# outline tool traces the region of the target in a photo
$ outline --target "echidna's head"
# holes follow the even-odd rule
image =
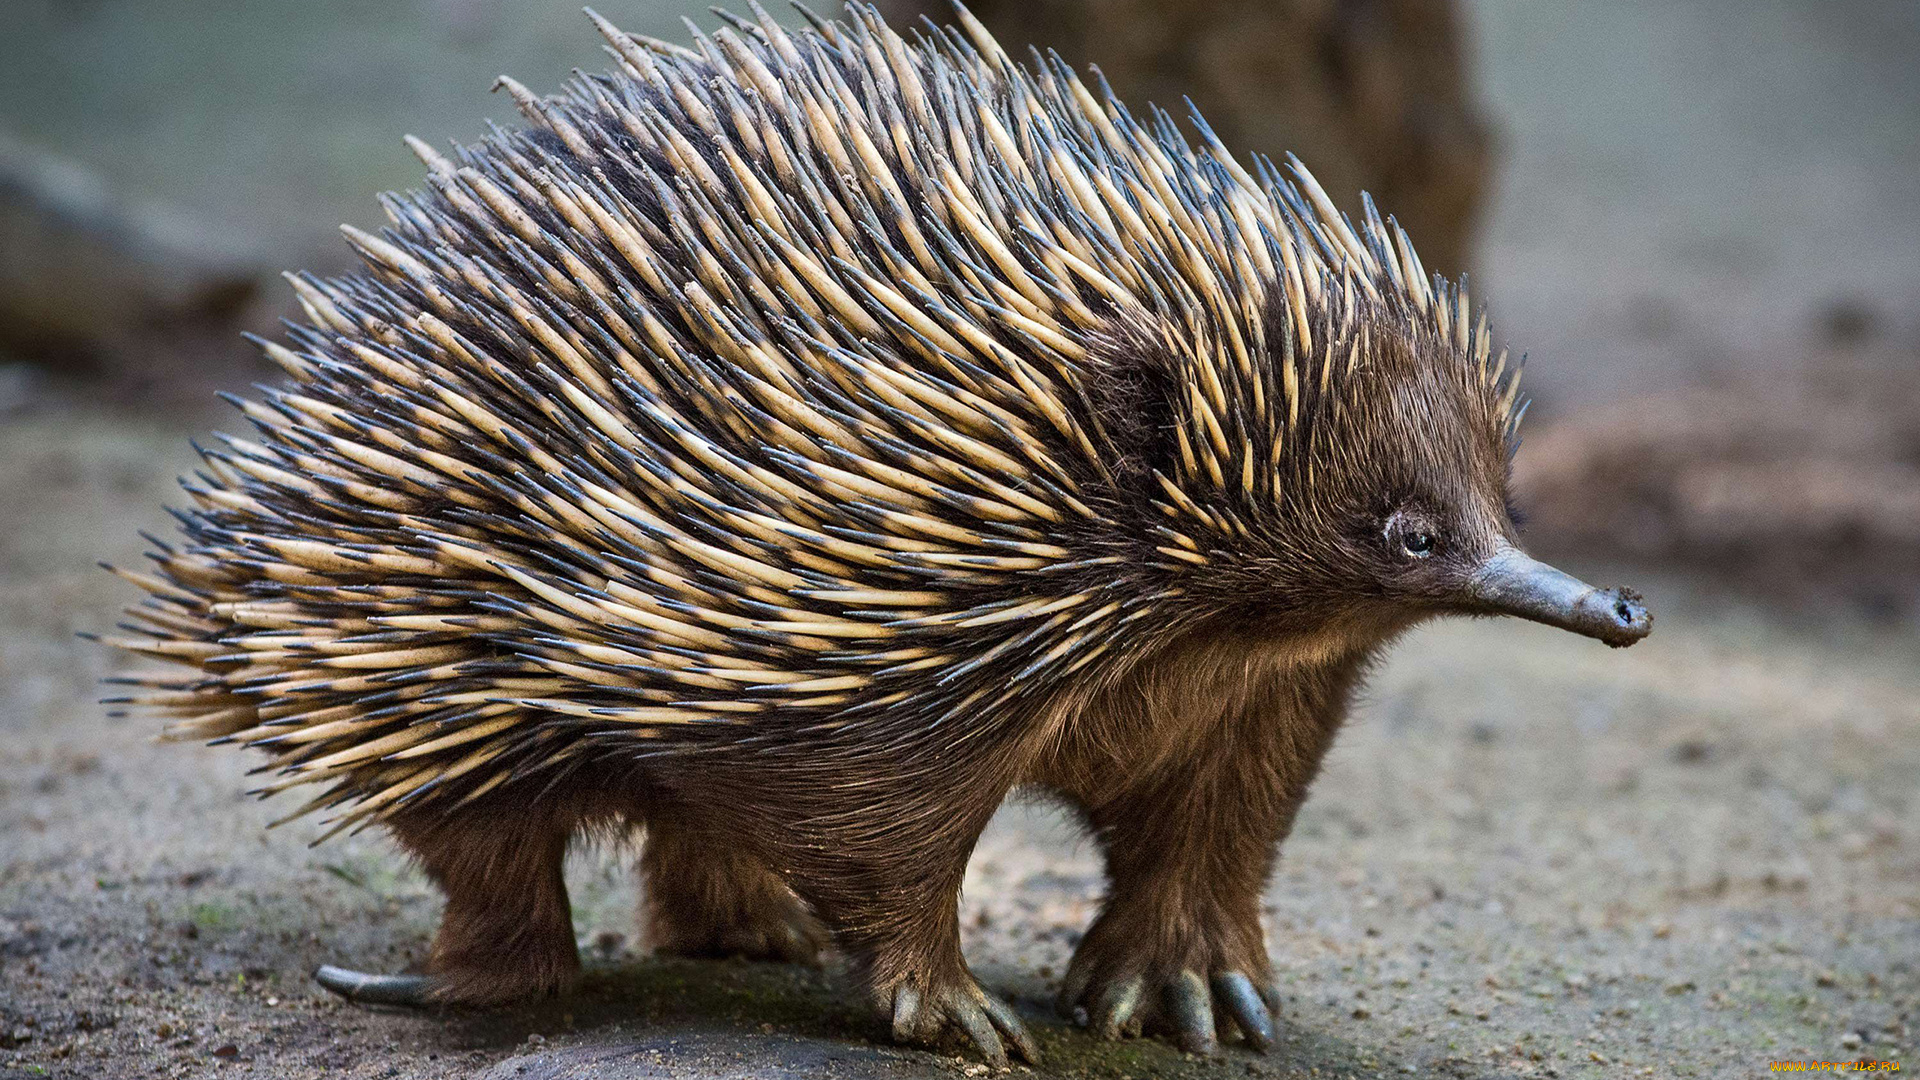
[[[1514,615],[1581,633],[1621,648],[1647,635],[1652,617],[1629,589],[1596,589],[1522,552],[1509,483],[1517,417],[1508,377],[1484,377],[1469,353],[1414,322],[1392,318],[1376,325],[1342,387],[1332,388],[1299,455],[1288,467],[1288,479],[1272,520],[1285,522],[1286,551],[1259,559],[1264,574],[1286,589],[1318,593],[1322,605],[1342,605],[1364,619],[1412,621],[1435,614]]]
[[[1278,287],[1254,336],[1268,346],[1242,368],[1236,357],[1181,356],[1169,345],[1149,366],[1170,376],[1155,386],[1170,403],[1143,436],[1159,489],[1147,531],[1164,566],[1181,580],[1177,589],[1231,626],[1274,636],[1319,635],[1344,626],[1361,643],[1439,614],[1512,615],[1570,630],[1621,648],[1649,634],[1652,617],[1632,590],[1594,588],[1522,552],[1509,490],[1509,463],[1518,444],[1518,368],[1487,348],[1485,323],[1468,327],[1466,298],[1442,280],[1416,291],[1383,274],[1371,290],[1349,278],[1327,281],[1316,311]]]

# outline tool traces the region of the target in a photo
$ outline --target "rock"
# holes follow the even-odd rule
[[[67,373],[128,375],[160,358],[176,359],[183,337],[214,340],[234,351],[238,328],[244,325],[268,275],[265,264],[242,240],[163,208],[142,205],[114,189],[87,167],[0,136],[0,348]]]
[[[1817,322],[1820,331],[1831,344],[1841,347],[1853,347],[1870,340],[1878,334],[1882,320],[1870,300],[1851,296],[1837,298],[1827,303],[1818,313]]]
[[[670,1077],[679,1080],[861,1080],[929,1075],[928,1055],[864,1045],[791,1036],[770,1036],[711,1031],[652,1037],[631,1043],[582,1045],[548,1050],[507,1059],[475,1075],[474,1080],[651,1080]]]

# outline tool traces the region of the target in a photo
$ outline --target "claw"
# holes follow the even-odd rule
[[[993,1024],[1012,1045],[1015,1053],[1030,1065],[1039,1065],[1041,1056],[1038,1045],[1011,1006],[991,994],[986,994],[983,1007]]]
[[[314,972],[313,978],[327,989],[350,1001],[363,1004],[411,1007],[421,1007],[430,1003],[429,997],[434,981],[431,977],[420,975],[384,975],[363,973],[331,965],[323,965]]]
[[[1063,1018],[1071,1020],[1075,1019],[1076,1013],[1084,1014],[1082,999],[1091,981],[1092,973],[1092,965],[1070,966],[1055,1001],[1056,1012]]]
[[[930,996],[905,982],[894,989],[892,1021],[892,1035],[897,1042],[920,1042],[937,1037],[947,1023],[961,1030],[990,1064],[1002,1068],[1008,1065],[1008,1044],[1016,1055],[1029,1064],[1039,1065],[1041,1051],[1022,1021],[1009,1005],[976,986],[938,990]]]
[[[1144,979],[1137,976],[1124,982],[1110,985],[1102,991],[1089,1024],[1102,1038],[1117,1039],[1133,1019],[1144,997]]]
[[[892,1037],[899,1042],[911,1042],[919,1029],[922,998],[918,990],[911,985],[903,983],[895,989],[892,1022]]]
[[[1175,1030],[1176,1038],[1183,1050],[1197,1054],[1210,1056],[1218,1052],[1219,1044],[1215,1029],[1210,993],[1205,982],[1195,971],[1183,969],[1164,989],[1165,1007]]]
[[[953,1009],[956,1021],[989,1064],[997,1068],[1005,1068],[1008,1064],[1008,1059],[1001,1039],[989,1015],[977,1003],[966,1002]]]
[[[1242,1032],[1250,1047],[1264,1053],[1271,1048],[1274,1038],[1274,1025],[1271,1011],[1248,977],[1240,972],[1227,972],[1214,976],[1213,991]]]

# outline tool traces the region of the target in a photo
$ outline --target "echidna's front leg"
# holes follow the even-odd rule
[[[649,818],[641,868],[645,883],[645,936],[657,952],[692,957],[742,956],[748,959],[814,964],[827,941],[825,930],[788,887],[762,860],[729,838],[657,815]]]
[[[1109,1039],[1144,1030],[1163,1030],[1191,1052],[1212,1054],[1218,1046],[1216,1031],[1240,1030],[1250,1046],[1264,1050],[1271,1044],[1274,1031],[1270,971],[1258,906],[1275,832],[1272,816],[1248,814],[1216,793],[1196,792],[1176,799],[1170,792],[1138,794],[1089,811],[1106,851],[1111,890],[1108,901],[1075,952],[1057,1001],[1063,1014],[1082,1018],[1089,1028]]]
[[[1193,743],[1191,749],[1108,792],[1076,792],[1105,853],[1111,890],[1105,907],[1080,944],[1065,977],[1057,1004],[1069,1016],[1083,1013],[1088,1027],[1109,1038],[1145,1030],[1165,1031],[1192,1053],[1215,1053],[1219,1035],[1237,1028],[1250,1046],[1264,1051],[1273,1043],[1275,1001],[1259,903],[1277,851],[1332,734],[1333,725],[1309,714],[1292,723],[1287,709],[1226,724]]]

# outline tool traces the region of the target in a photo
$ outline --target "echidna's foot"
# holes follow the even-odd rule
[[[1185,1051],[1211,1056],[1219,1051],[1219,1034],[1237,1027],[1250,1047],[1265,1053],[1274,1044],[1274,997],[1270,988],[1261,990],[1247,974],[1237,971],[1215,972],[1209,980],[1190,968],[1156,978],[1136,974],[1112,982],[1078,984],[1070,980],[1058,1001],[1062,1013],[1084,1022],[1089,1029],[1108,1039],[1148,1032],[1169,1034]]]
[[[1105,917],[1090,931],[1071,962],[1056,1003],[1060,1013],[1108,1039],[1147,1033],[1168,1035],[1185,1051],[1210,1055],[1219,1052],[1220,1039],[1238,1029],[1248,1046],[1263,1053],[1273,1045],[1277,999],[1264,977],[1264,966],[1248,958],[1236,962],[1228,950],[1215,950],[1211,963],[1202,953],[1171,962],[1143,956],[1138,944],[1151,938],[1122,933],[1122,921]]]
[[[1007,1046],[1025,1062],[1038,1065],[1040,1057],[1038,1046],[1010,1005],[981,988],[970,976],[962,975],[957,979],[929,989],[908,981],[897,985],[892,992],[891,1022],[893,1039],[902,1043],[931,1044],[950,1031],[964,1035],[990,1064],[1001,1068],[1008,1064]]]
[[[361,1004],[407,1007],[423,1007],[433,1003],[436,981],[431,976],[370,974],[331,965],[321,965],[313,974],[315,981],[325,988],[350,1001]]]
[[[697,958],[741,957],[752,960],[816,965],[829,940],[827,932],[791,889],[761,861],[740,850],[725,847],[702,835],[652,826],[641,860],[645,879],[645,936],[656,953]]]
[[[789,898],[784,903],[768,902],[743,911],[728,912],[733,918],[715,918],[712,912],[692,912],[679,908],[668,914],[655,907],[649,933],[657,953],[695,958],[717,958],[738,957],[755,961],[817,965],[829,939],[819,922],[796,901]]]
[[[346,999],[359,1004],[401,1007],[460,1006],[491,1007],[564,995],[571,991],[579,976],[578,958],[570,954],[547,962],[536,956],[495,955],[487,965],[430,964],[427,974],[372,974],[324,964],[313,972],[316,983]]]

